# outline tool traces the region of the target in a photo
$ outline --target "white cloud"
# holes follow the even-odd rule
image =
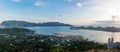
[[[82,7],[82,3],[79,2],[75,4],[79,7]]]
[[[60,14],[59,17],[66,17],[65,14]]]
[[[90,12],[94,14],[99,17],[96,17],[96,19],[101,19],[106,20],[104,19],[109,20],[111,20],[113,18],[110,16],[115,15],[120,15],[120,6],[119,8],[120,3],[119,5],[120,0],[91,0],[91,4],[90,2],[91,5],[93,2],[94,5],[88,9],[90,10],[88,11],[92,11]]]
[[[36,1],[34,5],[35,6],[42,7],[40,6],[45,6],[47,4],[41,1]]]
[[[21,2],[23,0],[12,0],[10,1],[17,2]]]
[[[3,5],[0,5],[0,9],[3,9],[4,8]]]
[[[71,2],[73,0],[68,0],[66,1]]]

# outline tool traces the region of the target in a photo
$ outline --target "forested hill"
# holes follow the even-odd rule
[[[3,21],[2,24],[3,26],[8,27],[17,27],[15,26],[24,27],[28,27],[41,26],[72,26],[70,24],[66,24],[58,22],[49,22],[39,23],[35,23],[24,21],[17,21],[13,20],[11,21]]]

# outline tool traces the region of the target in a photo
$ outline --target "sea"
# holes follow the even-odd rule
[[[53,27],[49,26],[47,27],[24,27],[24,28],[32,30],[34,30],[36,34],[50,35],[54,35],[52,34],[57,33],[67,34],[78,35],[82,36],[86,39],[88,39],[88,40],[97,42],[102,43],[107,43],[108,42],[108,38],[114,38],[114,42],[120,42],[120,32],[107,32],[103,31],[89,30],[82,29],[76,30],[71,30],[69,26],[51,26]]]

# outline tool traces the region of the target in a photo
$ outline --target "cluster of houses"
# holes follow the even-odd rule
[[[68,34],[58,33],[54,33],[54,35],[52,36],[61,37],[65,40],[83,40],[84,38],[82,36],[78,35]]]

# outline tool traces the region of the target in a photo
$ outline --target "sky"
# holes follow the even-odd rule
[[[17,20],[21,21],[38,22],[59,22],[71,24],[78,25],[92,24],[95,21],[103,21],[107,20],[106,21],[112,20],[114,19],[110,16],[118,16],[115,19],[119,21],[120,11],[120,0],[0,0],[0,22],[8,20]]]

